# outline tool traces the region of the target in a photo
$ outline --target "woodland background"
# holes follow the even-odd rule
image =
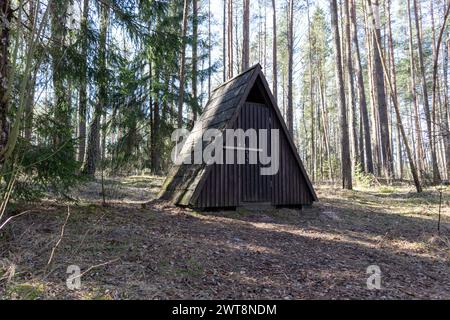
[[[84,175],[93,176],[100,171],[109,175],[148,171],[159,175],[170,167],[171,133],[174,128],[192,125],[202,111],[213,88],[256,63],[261,63],[303,160],[313,181],[342,181],[344,187],[350,189],[355,178],[413,181],[420,192],[421,185],[448,180],[450,168],[449,91],[448,67],[449,53],[448,1],[391,0],[343,1],[236,1],[74,0],[50,1],[32,0],[0,0],[2,18],[0,122],[1,132],[0,150],[3,182],[15,181],[17,191],[24,190],[25,195],[52,187],[57,191],[66,189]]]
[[[0,209],[0,299],[172,299],[256,299],[359,298],[378,299],[401,298],[450,298],[450,193],[445,185],[450,178],[449,83],[448,77],[450,52],[449,0],[97,0],[0,0],[0,186],[2,193]],[[213,88],[260,62],[320,200],[309,210],[277,209],[261,212],[238,211],[205,213],[154,201],[171,163],[172,131],[180,127],[191,128],[202,112]],[[83,272],[82,290],[72,291],[66,287],[68,265],[79,265]],[[366,268],[373,263],[382,268],[382,290],[368,290]]]

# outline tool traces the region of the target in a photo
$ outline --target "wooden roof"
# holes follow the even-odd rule
[[[265,88],[284,130],[295,155],[313,198],[317,201],[317,197],[307,175],[291,137],[287,130],[285,123],[271,93],[261,67],[259,63],[239,75],[231,79],[214,89],[202,115],[195,125],[180,153],[180,157],[186,157],[191,155],[196,144],[202,142],[204,130],[215,128],[221,131],[231,128],[256,81],[259,77]],[[174,165],[170,170],[159,195],[161,199],[168,200],[175,204],[185,206],[194,206],[202,186],[212,166],[204,164],[190,164]],[[207,147],[204,143],[203,148]]]

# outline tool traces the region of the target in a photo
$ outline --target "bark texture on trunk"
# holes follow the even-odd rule
[[[416,159],[419,175],[423,178],[425,166],[424,164],[425,156],[423,148],[422,135],[422,130],[420,122],[420,115],[419,108],[416,91],[416,85],[415,62],[415,58],[413,46],[413,33],[411,17],[410,6],[410,0],[407,0],[407,10],[409,30],[409,51],[410,73],[410,87],[412,100],[414,111],[414,124],[416,136],[415,135],[416,143]]]
[[[8,112],[10,100],[9,93],[9,71],[10,67],[9,62],[10,30],[10,24],[12,16],[12,11],[10,5],[10,0],[0,0],[0,24],[1,28],[0,33],[0,154],[3,155],[8,141],[10,126],[8,118]],[[3,163],[3,157],[0,157],[0,163]]]
[[[358,33],[356,17],[356,11],[355,0],[353,0],[351,7],[351,16],[353,27],[353,42],[355,47],[356,61],[356,72],[358,88],[359,101],[362,125],[362,130],[364,137],[364,149],[361,142],[361,159],[365,158],[366,171],[369,173],[374,174],[374,168],[372,154],[372,145],[371,138],[370,123],[367,105],[367,100],[365,90],[365,86],[364,82],[360,51],[358,39]]]
[[[223,0],[223,24],[222,47],[222,52],[223,72],[223,82],[225,82],[227,78],[227,50],[226,52],[227,44],[227,0]]]
[[[293,37],[293,10],[294,0],[289,0],[288,7],[288,82],[287,105],[287,114],[286,119],[289,132],[293,135],[293,48],[294,44]]]
[[[250,49],[249,45],[250,41],[249,36],[250,38],[250,0],[243,0],[243,36],[242,67],[242,71],[246,71],[249,67],[250,55]]]
[[[273,41],[272,47],[273,61],[273,67],[272,71],[273,81],[273,94],[277,103],[278,99],[278,84],[277,77],[278,79],[277,52],[277,24],[276,5],[275,0],[272,0],[273,20],[273,37],[272,41]]]
[[[199,108],[198,99],[198,87],[197,89],[198,81],[197,79],[198,75],[198,65],[197,67],[198,61],[198,0],[192,0],[193,6],[193,32],[192,55],[192,89],[194,101],[192,107],[192,117],[194,122],[197,120]]]
[[[430,145],[432,165],[433,182],[437,184],[441,180],[438,166],[434,140],[432,127],[431,112],[429,102],[429,98],[427,84],[424,58],[423,54],[422,41],[421,29],[419,19],[419,15],[418,11],[417,0],[413,0],[415,22],[417,42],[419,63],[420,71],[421,75],[421,79],[423,98],[423,105],[426,118],[427,130],[428,137]]]
[[[67,26],[67,16],[69,4],[69,0],[51,0],[49,4],[51,15],[52,48],[51,52],[52,60],[52,76],[54,96],[54,120],[57,127],[53,139],[54,146],[58,147],[67,142],[71,137],[70,114],[70,93],[66,90],[68,83],[66,73],[66,54],[65,50],[66,46]]]
[[[83,14],[81,22],[81,33],[82,37],[81,46],[81,53],[82,57],[80,69],[81,69],[81,75],[79,97],[78,118],[79,116],[78,137],[79,141],[78,152],[78,161],[83,163],[85,158],[86,144],[86,124],[87,102],[87,65],[88,45],[88,41],[87,37],[88,29],[89,4],[89,0],[83,0]]]
[[[342,177],[342,185],[344,189],[352,189],[352,184],[351,163],[349,145],[349,136],[347,116],[346,101],[344,84],[342,62],[342,58],[340,40],[340,34],[338,22],[337,4],[337,0],[330,0],[331,24],[334,41],[335,59],[336,86],[338,91],[338,105],[340,112],[341,149]]]
[[[422,189],[418,174],[415,166],[413,156],[409,144],[408,140],[402,121],[398,100],[398,97],[394,94],[394,90],[392,82],[389,76],[389,72],[383,52],[380,39],[376,37],[376,40],[374,44],[380,55],[380,59],[382,70],[386,76],[387,81],[389,90],[395,111],[396,115],[397,122],[402,136],[406,151],[410,167],[411,175],[412,175],[415,186],[418,193],[422,192]],[[376,20],[371,21],[373,27],[376,29]]]
[[[233,52],[234,54],[233,45],[233,0],[228,0],[227,23],[227,53],[228,57],[227,58],[227,79],[229,79],[233,78],[234,73],[233,66],[234,61]]]
[[[375,1],[368,0],[369,19],[371,19],[373,28],[372,29],[373,63],[373,71],[372,75],[374,79],[375,99],[375,104],[378,109],[378,114],[380,129],[381,155],[382,155],[383,168],[384,174],[389,181],[392,177],[393,173],[393,160],[391,143],[390,139],[386,92],[385,82],[382,65],[381,56],[383,54],[381,44],[381,29],[380,31],[381,24],[380,19],[379,4],[378,0],[373,0]]]
[[[95,176],[97,165],[101,156],[100,141],[101,119],[107,104],[107,64],[106,49],[109,18],[109,7],[102,3],[101,10],[101,27],[99,39],[99,61],[100,67],[98,79],[98,100],[94,112],[93,118],[91,123],[86,154],[86,159],[83,170],[86,175]]]
[[[183,126],[183,116],[184,94],[185,94],[184,89],[185,74],[186,64],[186,38],[188,22],[188,16],[189,0],[184,0],[183,15],[182,29],[181,38],[181,46],[180,61],[179,84],[178,110],[178,118],[177,120],[179,129]]]
[[[350,16],[351,16],[350,5],[349,1],[344,1],[345,9],[345,35],[347,71],[348,82],[349,92],[349,108],[350,112],[351,134],[351,142],[353,149],[353,165],[356,166],[356,164],[360,162],[360,158],[358,144],[357,124],[356,101],[356,96],[354,80],[353,57],[351,29]]]

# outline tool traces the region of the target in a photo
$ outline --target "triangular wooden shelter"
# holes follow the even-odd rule
[[[213,128],[223,132],[227,129],[278,129],[280,141],[279,152],[280,160],[278,174],[271,176],[264,176],[260,174],[260,165],[248,164],[190,164],[174,165],[171,169],[160,193],[160,199],[168,200],[177,205],[203,209],[212,208],[235,208],[249,204],[262,203],[277,206],[298,206],[309,205],[317,201],[317,197],[300,158],[263,73],[261,66],[258,64],[216,88],[212,93],[209,101],[201,117],[194,127],[180,153],[182,157],[191,155],[196,144],[202,141],[205,130]]]

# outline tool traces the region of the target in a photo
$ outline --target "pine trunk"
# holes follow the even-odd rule
[[[397,79],[395,62],[394,47],[393,42],[391,14],[391,0],[386,0],[386,1],[387,27],[388,44],[389,52],[390,77],[392,85],[393,92],[392,94],[396,97],[398,96],[397,89]],[[400,152],[398,158],[399,164],[399,171],[401,171],[401,160],[402,162]],[[399,142],[398,145],[398,152],[401,148],[400,135],[398,137]],[[391,133],[393,137],[394,131],[392,128]],[[401,132],[397,129],[398,133]]]
[[[227,79],[229,79],[233,78],[234,73],[233,66],[234,60],[233,55],[234,51],[233,46],[233,13],[233,0],[228,0],[228,17],[227,26],[228,24],[227,33],[227,51],[228,57],[227,62],[228,60],[227,69]]]
[[[277,80],[278,76],[277,55],[277,24],[276,5],[275,0],[272,0],[273,20],[273,42],[272,46],[273,64],[272,74],[273,78],[273,93],[276,103],[278,100],[278,84]]]
[[[353,42],[355,47],[356,59],[355,66],[356,64],[356,70],[358,89],[359,100],[361,117],[362,122],[361,124],[364,143],[364,147],[363,149],[362,142],[360,147],[361,151],[361,159],[365,159],[366,168],[365,170],[369,173],[374,174],[374,168],[372,154],[372,147],[370,125],[370,121],[367,106],[367,101],[366,97],[365,88],[361,58],[358,39],[358,33],[356,17],[356,11],[355,0],[352,0],[351,15],[353,27]],[[363,153],[365,148],[365,154]]]
[[[226,52],[227,46],[227,0],[223,0],[223,29],[222,42],[223,40],[222,47],[222,52],[223,72],[223,82],[225,82],[227,78],[227,50]]]
[[[212,43],[211,24],[211,0],[208,0],[208,98],[210,97],[212,88],[211,76],[212,58]]]
[[[450,89],[448,77],[449,66],[450,52],[450,33],[447,29],[446,36],[446,43],[444,44],[443,61],[443,71],[444,85],[443,83],[444,91],[444,103],[441,107],[442,135],[446,161],[447,180],[450,180],[450,136],[449,113],[450,93]]]
[[[438,83],[438,66],[440,49],[442,41],[450,11],[450,2],[448,2],[446,7],[443,21],[442,26],[440,29],[438,38],[434,48],[435,55],[434,53],[433,58],[434,59],[433,66],[433,74],[432,101],[433,119],[433,123],[436,127],[436,118],[437,102],[439,94]],[[434,176],[434,182],[439,184],[440,180],[439,169],[437,166],[437,171],[438,177]],[[444,122],[448,119],[441,119],[441,122]],[[436,153],[436,146],[433,147]],[[435,139],[434,141],[434,145],[436,144]],[[435,138],[433,135],[433,140]],[[438,165],[436,162],[436,166]]]
[[[352,183],[351,163],[349,145],[349,135],[347,118],[346,101],[343,74],[340,35],[338,23],[337,0],[330,0],[330,7],[332,31],[334,37],[335,65],[336,87],[338,91],[338,105],[340,112],[341,150],[342,181],[344,190],[345,189],[351,190],[353,188]]]
[[[393,173],[393,160],[391,143],[390,139],[388,115],[385,82],[381,58],[383,51],[381,44],[381,38],[379,5],[378,0],[372,1],[368,0],[369,19],[374,27],[372,29],[373,63],[373,71],[372,75],[374,79],[375,99],[375,104],[378,109],[378,114],[380,129],[381,152],[382,158],[384,175],[389,180],[391,180]]]
[[[287,34],[288,40],[288,82],[287,105],[287,115],[286,120],[288,129],[291,135],[293,135],[293,49],[293,45],[294,47],[293,40],[293,6],[294,0],[289,0],[288,7],[288,36]]]
[[[415,22],[417,42],[419,63],[421,76],[421,80],[423,96],[423,103],[425,115],[426,116],[427,132],[430,145],[431,153],[432,167],[433,179],[433,183],[437,184],[441,180],[438,166],[434,140],[432,129],[431,111],[430,109],[428,92],[426,76],[425,72],[425,64],[423,54],[422,42],[421,29],[419,21],[419,16],[417,4],[417,0],[413,0]]]
[[[81,31],[80,33],[82,37],[81,43],[81,64],[80,68],[81,70],[80,83],[79,102],[79,106],[78,110],[79,114],[78,139],[79,139],[78,156],[78,161],[83,162],[85,158],[86,142],[86,124],[87,102],[87,71],[88,45],[88,41],[87,37],[88,29],[89,4],[89,0],[84,0],[83,5],[83,14],[81,22]]]
[[[180,66],[179,79],[179,86],[178,109],[178,126],[180,129],[183,125],[183,116],[184,94],[185,96],[184,87],[185,76],[186,62],[186,38],[188,23],[188,9],[189,7],[188,0],[184,0],[183,15],[182,27],[181,40]]]
[[[10,64],[9,57],[10,35],[10,27],[12,16],[12,11],[10,5],[10,0],[0,0],[0,22],[1,28],[0,35],[1,39],[0,44],[0,154],[2,155],[0,158],[0,165],[3,161],[3,156],[8,141],[10,126],[8,119],[8,112],[10,100],[9,91],[9,74]]]
[[[197,79],[198,75],[198,0],[193,0],[193,32],[192,55],[192,91],[194,100],[192,107],[192,117],[194,122],[197,121],[198,111],[199,110],[198,97]]]
[[[250,54],[249,50],[250,50],[249,46],[250,38],[249,40],[250,34],[250,0],[243,0],[243,36],[242,67],[242,71],[246,71],[249,67],[249,63],[250,59],[249,58]]]
[[[394,88],[390,77],[388,77],[389,71],[386,65],[386,60],[384,57],[380,39],[376,37],[376,40],[374,44],[379,53],[380,60],[382,71],[386,77],[387,82],[389,90],[395,111],[398,125],[403,139],[408,159],[410,165],[410,169],[417,192],[421,194],[422,189],[417,171],[415,166],[413,156],[409,144],[408,140],[402,121],[398,100],[398,97],[394,93]],[[371,20],[372,27],[376,29],[376,20]]]
[[[360,161],[359,151],[358,144],[357,124],[356,101],[356,96],[354,80],[353,59],[352,55],[353,55],[351,28],[350,18],[351,14],[350,7],[350,1],[344,1],[345,11],[345,33],[346,55],[346,62],[349,92],[349,102],[351,130],[351,143],[353,150],[353,169]]]
[[[67,28],[67,17],[69,2],[68,0],[52,0],[49,4],[50,8],[51,20],[52,48],[51,52],[52,66],[52,77],[54,96],[54,114],[55,132],[53,138],[53,143],[55,147],[60,147],[71,139],[70,112],[70,107],[67,86],[65,55]]]
[[[101,15],[100,20],[99,51],[99,64],[98,87],[98,100],[96,105],[95,105],[93,118],[91,123],[86,154],[86,160],[84,164],[83,173],[90,176],[95,176],[97,169],[97,165],[101,157],[100,142],[101,119],[107,104],[107,61],[106,54],[107,38],[109,19],[109,7],[102,3],[100,10]]]

